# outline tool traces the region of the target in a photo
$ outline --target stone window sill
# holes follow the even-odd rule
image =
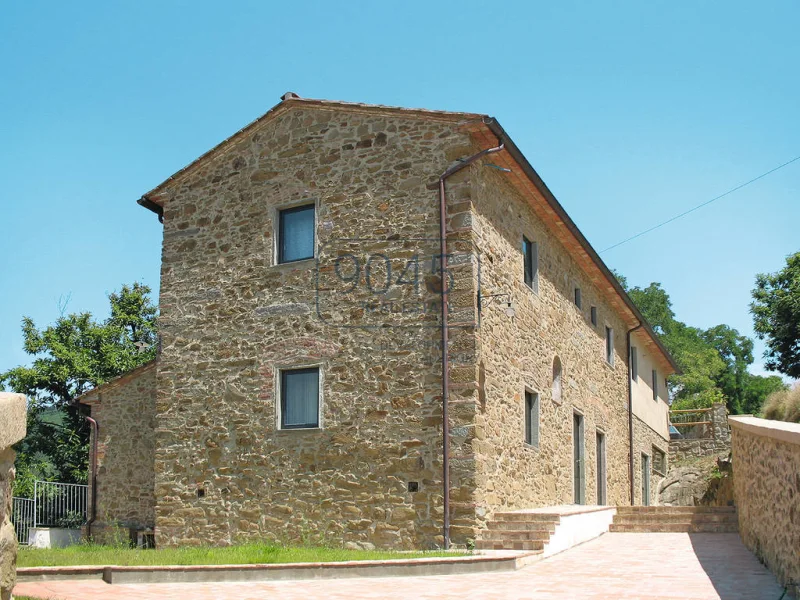
[[[324,428],[320,427],[300,427],[296,428],[280,428],[276,429],[276,433],[282,433],[289,434],[303,432],[322,432]]]
[[[294,261],[289,262],[277,263],[272,264],[270,268],[285,268],[283,269],[301,268],[305,269],[312,265],[316,265],[317,257],[310,258]]]
[[[539,446],[533,445],[526,442],[523,442],[523,448],[530,451],[534,451],[538,452],[539,450]]]

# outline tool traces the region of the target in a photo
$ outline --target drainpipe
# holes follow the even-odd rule
[[[446,269],[447,265],[447,251],[446,230],[447,222],[446,189],[445,183],[446,179],[484,156],[503,150],[504,144],[500,143],[497,147],[485,149],[465,159],[461,159],[459,163],[446,170],[439,178],[440,238],[440,248],[441,254],[440,261],[442,317],[441,335],[442,347],[442,424],[443,446],[442,456],[443,464],[443,504],[444,520],[443,533],[445,550],[450,548],[450,476],[449,453],[449,413],[448,409],[449,397],[449,364],[448,349],[449,345],[448,328],[448,303],[449,291],[447,287]]]
[[[642,327],[642,321],[637,326],[627,331],[627,355],[628,371],[627,375],[628,399],[629,427],[629,458],[630,502],[632,507],[635,502],[634,465],[634,431],[633,408],[632,386],[631,371],[632,367],[631,350],[631,336],[633,332]]]
[[[91,429],[91,435],[92,445],[90,463],[90,483],[92,500],[91,503],[91,515],[86,524],[88,536],[91,537],[91,527],[96,519],[97,495],[97,465],[98,443],[98,433],[99,427],[97,421],[90,416],[84,414],[84,418],[89,422]],[[88,406],[78,401],[73,404],[77,410],[80,406]]]
[[[97,505],[97,465],[98,443],[98,431],[99,427],[96,421],[91,416],[85,416],[86,420],[90,423],[92,432],[92,454],[90,472],[92,497],[91,508],[91,518],[87,520],[87,533],[91,538],[91,528],[96,519]]]

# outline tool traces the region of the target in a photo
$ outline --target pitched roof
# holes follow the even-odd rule
[[[154,359],[142,365],[126,372],[94,388],[85,392],[72,401],[76,404],[93,404],[100,399],[99,392],[104,392],[130,380],[156,366],[158,359]]]
[[[494,155],[494,161],[500,166],[510,169],[509,177],[515,188],[530,201],[535,213],[543,221],[570,253],[592,282],[633,329],[640,325],[645,334],[644,343],[656,355],[662,357],[662,363],[677,373],[680,369],[661,341],[615,277],[507,133],[496,119],[484,114],[427,110],[327,100],[302,98],[290,92],[284,95],[281,101],[264,114],[221,142],[141,197],[138,202],[143,206],[160,214],[163,209],[163,192],[173,183],[180,180],[201,164],[223,153],[242,137],[261,124],[295,108],[306,107],[362,113],[385,114],[454,123],[468,132],[484,148],[498,146],[498,141],[504,144],[504,150]]]

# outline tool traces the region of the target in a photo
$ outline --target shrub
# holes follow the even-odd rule
[[[771,394],[764,403],[763,412],[764,418],[791,422],[800,423],[800,384],[791,389],[778,391]]]

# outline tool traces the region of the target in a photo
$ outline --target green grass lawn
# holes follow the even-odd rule
[[[157,565],[252,564],[310,562],[335,562],[359,560],[377,560],[450,556],[463,556],[470,553],[437,551],[406,552],[371,550],[350,550],[320,547],[287,547],[253,544],[228,547],[192,547],[143,550],[133,548],[83,544],[60,549],[40,549],[20,547],[18,551],[17,567],[93,565],[116,565],[120,566]]]

